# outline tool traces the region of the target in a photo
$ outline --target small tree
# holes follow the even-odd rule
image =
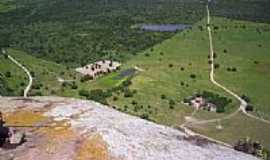
[[[214,64],[214,68],[217,69],[221,66],[218,64]]]
[[[254,109],[253,105],[248,104],[245,109],[247,111],[248,111],[252,112]]]
[[[196,77],[196,75],[195,74],[191,74],[190,77],[190,78],[195,79]]]
[[[12,76],[10,71],[7,71],[5,74],[6,77],[9,78]]]
[[[166,95],[162,94],[161,97],[161,99],[166,99]]]

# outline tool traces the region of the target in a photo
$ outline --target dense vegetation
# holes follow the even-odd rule
[[[205,2],[197,0],[135,0],[61,0],[3,0],[0,4],[0,46],[11,46],[18,49],[23,50],[32,55],[57,62],[66,64],[70,66],[77,66],[92,62],[101,58],[111,58],[123,60],[131,54],[135,54],[160,42],[172,36],[175,33],[147,32],[143,32],[132,27],[136,24],[147,23],[188,23],[192,24],[203,18],[205,14]],[[213,1],[212,9],[216,15],[220,15],[234,18],[265,21],[269,22],[269,1],[265,0],[245,1],[247,0],[234,1],[220,0],[218,1]]]
[[[130,54],[135,54],[139,51],[150,47],[159,42],[172,36],[175,33],[143,32],[131,26],[142,23],[194,23],[203,17],[203,5],[196,0],[186,2],[175,0],[170,1],[156,0],[140,1],[126,0],[101,1],[99,0],[56,0],[52,1],[44,0],[28,0],[26,1],[13,1],[18,8],[9,12],[0,14],[0,36],[2,40],[2,45],[9,45],[15,48],[24,50],[33,55],[57,62],[75,66],[82,65],[104,57],[108,57],[122,60]]]
[[[246,20],[258,22],[265,22],[270,23],[270,9],[269,11],[270,5],[270,1],[268,0],[212,0],[211,5],[211,10],[215,15],[220,16],[236,19]]]

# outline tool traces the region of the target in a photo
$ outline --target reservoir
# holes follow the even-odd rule
[[[193,27],[191,26],[193,25],[183,24],[140,24],[142,25],[138,25],[138,28],[144,31],[148,31],[163,32],[170,32],[181,31],[185,29]]]

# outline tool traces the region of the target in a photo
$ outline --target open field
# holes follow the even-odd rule
[[[254,140],[261,142],[265,147],[270,148],[270,137],[269,139],[270,131],[270,126],[267,124],[262,123],[259,121],[250,118],[241,113],[239,113],[230,119],[222,121],[221,121],[220,125],[222,125],[223,129],[219,129],[215,128],[220,124],[215,123],[211,123],[200,125],[192,125],[188,127],[194,130],[194,131],[208,136],[222,141],[233,145],[234,144],[240,139],[244,139],[248,137]]]
[[[219,69],[216,69],[216,80],[236,92],[240,95],[245,95],[249,97],[252,105],[253,105],[257,114],[263,118],[270,119],[270,102],[269,98],[270,92],[270,59],[269,55],[270,45],[269,46],[270,38],[270,25],[240,21],[233,21],[222,18],[214,18],[213,21],[214,27],[219,29],[214,30],[213,38],[215,51],[217,56],[216,63],[220,64]],[[231,72],[226,69],[235,67],[238,72]]]
[[[137,75],[132,81],[131,89],[137,90],[137,93],[131,98],[126,98],[120,94],[115,96],[119,98],[116,100],[111,99],[110,104],[118,106],[123,110],[127,107],[127,111],[132,114],[139,115],[146,111],[151,120],[169,125],[180,125],[183,121],[184,115],[189,115],[192,109],[181,103],[183,99],[194,94],[194,93],[205,90],[214,92],[232,99],[233,101],[233,98],[211,84],[208,77],[209,71],[209,67],[207,58],[208,54],[208,48],[207,35],[205,31],[201,31],[198,26],[203,25],[202,23],[198,23],[192,30],[187,30],[147,50],[137,56],[132,57],[130,61],[123,65],[123,68],[136,66],[144,70]],[[145,109],[134,112],[136,105],[146,107],[149,105],[157,111],[151,114]],[[238,107],[238,103],[234,100],[230,105],[226,107],[226,114],[232,112]],[[225,114],[207,113],[203,113],[207,118],[211,118],[224,115]],[[170,99],[177,103],[172,109],[169,104]],[[197,78],[193,79],[189,75],[195,74]],[[163,94],[167,97],[164,99],[160,98]],[[132,101],[136,101],[137,105],[132,104]],[[181,68],[185,68],[182,71]]]

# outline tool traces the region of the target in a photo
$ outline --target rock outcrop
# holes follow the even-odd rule
[[[210,160],[252,160],[257,158],[234,150],[229,148],[212,143],[206,140],[195,140],[179,130],[157,124],[132,116],[116,111],[106,106],[94,102],[74,99],[54,97],[37,97],[28,99],[0,97],[0,109],[4,114],[7,125],[21,129],[26,133],[26,142],[14,149],[0,149],[0,160],[4,158],[8,159],[25,160],[86,160],[90,159],[97,160],[172,160]]]

